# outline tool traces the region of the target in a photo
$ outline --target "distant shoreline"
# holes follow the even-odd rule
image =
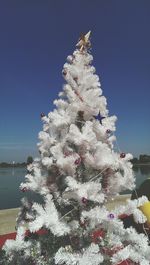
[[[0,168],[13,168],[11,167],[15,168],[22,167],[27,167],[28,164],[24,162],[22,163],[11,164],[3,162],[1,163],[0,164]],[[146,162],[148,163],[132,163],[133,165],[133,167],[148,166],[150,167],[150,162]]]
[[[150,166],[150,163],[137,163],[133,164],[134,168],[136,165],[137,167],[140,166]]]
[[[9,164],[9,163],[2,162],[1,164],[0,162],[0,168],[10,168],[14,167],[12,168],[23,167],[27,167],[27,163],[23,162],[24,163]]]

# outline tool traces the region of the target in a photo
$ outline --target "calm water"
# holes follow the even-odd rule
[[[0,168],[0,209],[2,209],[15,208],[20,206],[20,201],[21,199],[25,194],[20,191],[19,188],[20,183],[24,181],[24,177],[26,174],[26,168]],[[136,168],[134,169],[136,176],[136,182],[137,188],[149,175],[150,177],[150,166],[141,166],[143,167]],[[29,192],[30,198],[33,198],[38,201],[38,199],[36,195]]]

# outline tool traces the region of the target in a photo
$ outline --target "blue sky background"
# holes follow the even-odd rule
[[[61,74],[62,68],[67,56],[73,52],[80,33],[92,30],[92,54],[94,57],[93,65],[96,67],[97,73],[100,77],[103,93],[107,98],[109,111],[111,115],[115,114],[118,118],[116,134],[121,150],[125,152],[130,152],[136,155],[143,153],[150,154],[150,63],[150,0],[144,0],[62,0],[39,0],[1,0],[0,3],[0,162],[5,161],[25,161],[28,155],[36,156],[38,153],[36,145],[38,132],[42,129],[42,124],[40,120],[40,113],[43,112],[47,114],[53,107],[53,101],[57,96],[58,92],[61,91],[64,81]]]

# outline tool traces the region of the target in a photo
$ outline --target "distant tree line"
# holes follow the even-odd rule
[[[139,158],[136,158],[136,157],[131,160],[132,163],[135,164],[150,164],[150,155],[142,154],[144,155],[140,155]]]
[[[13,162],[11,163],[4,162],[0,162],[0,168],[11,167],[26,167],[27,165],[32,163],[33,161],[33,160],[32,156],[28,156],[27,159],[27,161],[26,162],[18,163]]]
[[[24,167],[33,162],[33,160],[32,156],[28,156],[27,159],[27,161],[26,162],[18,163],[14,163],[0,162],[0,168],[9,167]],[[142,154],[138,157],[140,158],[136,158],[136,157],[131,160],[131,161],[134,165],[138,164],[136,165],[141,164],[150,164],[150,155],[145,155],[147,154],[142,155]]]

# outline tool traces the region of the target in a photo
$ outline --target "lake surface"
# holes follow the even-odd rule
[[[19,168],[0,168],[0,209],[4,209],[20,207],[21,203],[20,202],[21,198],[25,196],[25,193],[21,192],[19,188],[20,183],[24,181],[24,177],[26,174],[26,168],[21,168],[17,167]],[[150,166],[142,166],[134,168],[134,170],[136,177],[136,186],[139,187],[139,186],[146,178],[150,176]],[[35,194],[31,194],[31,192],[26,193],[27,197],[29,195],[31,200],[32,198],[37,201],[38,201],[38,196]],[[128,190],[127,192],[124,193],[128,193]]]

